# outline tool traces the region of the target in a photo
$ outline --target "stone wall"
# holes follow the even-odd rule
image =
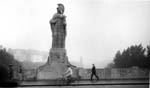
[[[112,69],[97,69],[97,75],[98,75],[100,79],[127,79],[142,78],[149,78],[149,74],[150,74],[148,69],[131,68],[123,68],[117,69],[119,68],[114,68]],[[91,73],[91,69],[88,69],[78,68],[78,71],[74,72],[74,74],[78,75],[82,78],[80,79],[90,79]],[[24,71],[24,79],[27,80],[35,80],[36,78],[36,70],[34,69],[30,70],[28,70]],[[74,78],[74,75],[73,76]]]
[[[37,76],[37,70],[35,69],[30,69],[28,70],[24,70],[23,74],[24,76],[23,75],[23,80],[49,80],[47,78],[43,79],[38,79]],[[77,78],[78,74],[78,69],[76,68],[71,68],[73,69],[73,73],[72,77]],[[48,74],[43,75],[46,77],[48,77],[45,75],[51,76]],[[22,79],[21,76],[20,79]]]
[[[28,69],[30,70],[25,70],[23,73],[24,77],[23,75],[23,80],[35,80],[36,78],[36,70],[34,69]]]
[[[127,79],[142,78],[149,78],[149,70],[148,69],[144,69],[132,68],[119,68],[121,69],[117,68],[112,68],[114,69],[97,69],[97,75],[98,75],[100,79]],[[91,73],[91,69],[86,69],[80,68],[79,71],[79,75],[81,78],[82,79],[90,79]]]

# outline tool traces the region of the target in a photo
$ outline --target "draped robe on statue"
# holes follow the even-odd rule
[[[65,44],[66,30],[66,17],[62,14],[56,13],[50,21],[52,33],[52,39],[53,37],[52,42],[52,48],[65,48]]]

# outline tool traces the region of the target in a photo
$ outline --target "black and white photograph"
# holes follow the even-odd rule
[[[150,75],[150,0],[0,0],[0,88],[150,88],[150,83],[149,79]]]

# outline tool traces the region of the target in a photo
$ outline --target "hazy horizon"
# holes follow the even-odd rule
[[[67,17],[67,28],[66,47],[67,53],[69,60],[74,61],[79,61],[82,57],[84,67],[90,67],[94,63],[97,67],[101,68],[105,66],[112,61],[115,55],[118,50],[122,50],[132,45],[137,45],[141,44],[145,47],[150,44],[150,0],[54,0],[56,1],[46,0],[0,0],[0,25],[1,23],[0,30],[0,44],[7,48],[18,49],[32,49],[36,50],[49,52],[51,45],[52,41],[51,32],[49,21],[52,17],[55,12],[56,14],[57,3],[63,3],[65,7],[65,13],[64,13]]]

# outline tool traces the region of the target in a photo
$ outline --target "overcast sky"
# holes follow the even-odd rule
[[[64,13],[67,17],[67,28],[66,47],[68,56],[70,61],[79,61],[81,57],[83,59],[84,67],[91,67],[91,64],[95,63],[97,67],[103,67],[113,60],[115,53],[119,50],[123,50],[129,46],[137,44],[142,44],[145,48],[150,42],[150,0],[0,0],[0,44],[7,48],[28,49],[34,49],[42,51],[50,51],[52,41],[51,32],[49,21],[52,17],[55,12],[56,14],[56,8],[58,3],[63,3],[65,7],[65,13]]]

